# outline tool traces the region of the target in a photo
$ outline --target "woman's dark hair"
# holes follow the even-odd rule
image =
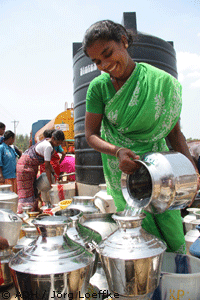
[[[4,141],[5,141],[12,137],[13,139],[15,136],[14,132],[13,132],[9,130],[5,132],[4,135]]]
[[[49,129],[48,131],[48,129],[44,131],[43,134],[44,138],[51,138],[53,133],[55,130],[54,128],[53,130]]]
[[[52,137],[54,137],[54,139],[60,141],[64,141],[65,137],[65,136],[62,130],[54,130],[52,134]]]
[[[110,20],[104,20],[96,22],[92,25],[86,30],[82,44],[82,46],[84,53],[88,56],[87,52],[87,48],[92,45],[95,41],[100,40],[104,40],[108,41],[112,40],[116,42],[120,42],[123,35],[124,36],[125,36],[128,42],[128,46],[130,46],[131,45],[133,41],[134,35],[133,31],[129,30],[128,30],[120,24],[114,22]]]
[[[1,129],[5,129],[5,127],[6,127],[4,123],[0,122],[0,127]]]

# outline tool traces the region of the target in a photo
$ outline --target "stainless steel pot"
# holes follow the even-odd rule
[[[72,201],[70,205],[66,208],[69,209],[78,209],[84,213],[95,213],[100,212],[98,208],[95,206],[94,201],[94,197],[90,196],[74,196]]]
[[[13,247],[13,251],[16,253],[21,250],[23,249],[33,242],[38,236],[38,232],[35,226],[31,226],[25,225],[22,228],[22,230],[25,234],[25,236],[24,236],[18,240],[17,244]]]
[[[11,186],[12,185],[0,185],[0,209],[10,209],[15,213],[17,213],[18,199],[18,195],[10,190]]]
[[[46,173],[42,173],[36,180],[36,186],[38,190],[44,192],[48,192],[51,188],[49,181],[47,177]],[[51,173],[52,183],[55,183],[55,179],[53,175]]]
[[[196,208],[195,208],[189,207],[191,208],[187,208],[186,211],[189,213],[183,218],[183,222],[185,227],[185,231],[186,233],[191,230],[192,230],[194,226],[192,225],[191,221],[195,220],[197,219],[195,214],[196,213],[194,212],[199,210],[200,212],[200,209]]]
[[[187,254],[189,255],[190,254],[189,250],[191,245],[195,242],[200,235],[200,233],[196,227],[196,226],[200,224],[200,220],[196,219],[197,220],[191,220],[190,225],[191,225],[191,229],[186,233],[185,237]]]
[[[12,247],[16,245],[19,237],[22,223],[21,217],[20,219],[12,210],[8,209],[1,209],[0,212],[0,236],[7,239],[10,247]]]
[[[0,287],[2,287],[9,286],[13,281],[12,282],[12,277],[10,273],[9,264],[10,259],[13,255],[13,253],[11,249],[10,248],[5,250],[0,251]]]
[[[197,175],[194,166],[187,157],[180,153],[176,152],[163,152],[159,153],[148,153],[141,157],[141,160],[136,160],[141,166],[137,171],[130,175],[124,174],[123,172],[121,179],[121,186],[123,195],[128,205],[137,208],[142,208],[153,213],[161,213],[169,209],[182,209],[189,205],[195,196],[197,189]]]
[[[107,237],[116,230],[118,229],[118,225],[116,223],[112,218],[112,214],[104,214],[100,213],[92,214],[84,214],[80,210],[74,209],[66,209],[58,211],[54,214],[57,216],[63,215],[72,220],[72,226],[66,230],[64,234],[68,236],[70,239],[79,244],[95,255],[95,259],[94,266],[92,274],[94,274],[96,270],[97,266],[98,258],[98,254],[95,247],[92,242],[99,243]]]
[[[85,295],[93,267],[94,259],[94,255],[85,250],[85,248],[74,242],[66,236],[63,238],[63,231],[66,226],[71,226],[69,220],[64,216],[51,216],[35,221],[35,225],[41,234],[30,246],[19,252],[12,258],[9,264],[14,278],[15,286],[18,292],[21,292],[23,300],[32,299],[32,300],[41,299],[57,299],[62,297],[62,299],[79,299]]]
[[[123,212],[113,214],[113,219],[118,223],[119,229],[112,234],[100,244],[96,246],[108,281],[109,289],[112,294],[119,294],[121,298],[131,297],[131,299],[149,299],[158,285],[160,276],[160,272],[163,254],[166,249],[166,247],[164,243],[156,237],[143,230],[141,226],[142,221],[145,216],[144,214],[126,217]]]
[[[30,205],[26,206],[23,206],[22,209],[23,212],[20,214],[17,215],[24,221],[29,218],[28,213],[29,212],[31,212],[32,208],[32,206]]]

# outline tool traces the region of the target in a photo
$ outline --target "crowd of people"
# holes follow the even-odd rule
[[[15,135],[11,130],[6,131],[6,126],[0,121],[0,184],[11,184],[12,187],[12,191],[18,194],[18,213],[22,213],[23,206],[31,205],[33,211],[38,211],[38,201],[40,198],[36,185],[36,180],[39,175],[44,172],[46,173],[50,186],[52,185],[52,173],[55,177],[55,181],[59,181],[60,172],[64,170],[66,173],[70,173],[73,164],[73,171],[75,172],[75,158],[73,155],[73,163],[71,161],[71,156],[69,156],[69,162],[67,165],[68,155],[67,156],[61,145],[65,139],[63,131],[59,130],[45,130],[43,134],[44,139],[41,141],[31,146],[23,153],[15,146],[13,145],[15,141]],[[62,162],[65,162],[65,168],[63,168]]]

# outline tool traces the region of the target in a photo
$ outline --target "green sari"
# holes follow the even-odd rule
[[[101,137],[106,141],[119,147],[129,148],[137,154],[141,155],[147,152],[154,152],[169,151],[165,139],[179,119],[181,111],[181,85],[174,77],[163,71],[145,63],[137,63],[133,72],[129,78],[119,91],[114,94],[109,101],[104,101],[104,113],[101,131]],[[185,242],[181,217],[179,210],[174,210],[155,215],[145,212],[147,216],[143,221],[143,228],[162,239],[167,243],[168,251],[174,252],[185,253]],[[117,158],[106,154],[102,154],[103,167],[108,193],[112,195],[118,212],[124,210],[126,203],[121,190],[121,172],[119,169],[119,163]],[[91,92],[89,92],[87,100],[90,100]]]

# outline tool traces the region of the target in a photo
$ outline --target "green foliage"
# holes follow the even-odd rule
[[[27,135],[17,134],[15,140],[15,144],[19,149],[20,150],[23,152],[27,149],[28,149],[29,145],[29,136],[26,134]]]

